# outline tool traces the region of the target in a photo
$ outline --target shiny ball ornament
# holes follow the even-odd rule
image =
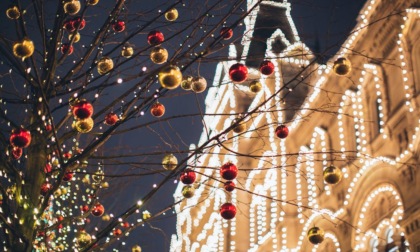
[[[324,233],[323,229],[322,229],[318,227],[313,227],[308,230],[307,237],[310,242],[315,245],[322,243],[324,239]]]
[[[158,77],[159,82],[162,87],[168,89],[174,89],[178,87],[181,84],[182,80],[182,74],[180,70],[177,66],[176,66],[171,65],[164,68],[159,72]]]
[[[129,46],[125,47],[123,47],[121,53],[122,56],[126,58],[130,58],[134,53],[134,51],[133,47]]]
[[[134,252],[142,252],[142,250],[140,246],[139,245],[135,245],[133,246],[131,251]]]
[[[87,3],[89,5],[95,5],[99,3],[99,0],[88,0]]]
[[[92,104],[85,100],[86,99],[82,99],[75,102],[72,108],[72,112],[75,118],[81,120],[86,119],[92,116],[94,111]]]
[[[113,234],[114,236],[118,236],[122,235],[122,230],[118,228],[116,228],[115,230],[114,228]]]
[[[116,124],[117,123],[119,119],[117,114],[112,112],[108,113],[105,117],[104,123],[111,126]]]
[[[237,166],[230,162],[228,162],[223,165],[222,165],[220,169],[220,173],[222,178],[228,180],[232,180],[236,178],[238,173],[238,169]]]
[[[111,219],[109,215],[107,214],[105,215],[103,215],[101,219],[104,221],[109,221]]]
[[[48,192],[52,189],[52,185],[49,183],[45,183],[41,185],[41,195],[46,196]]]
[[[74,174],[71,172],[66,172],[63,178],[63,181],[70,181],[73,177]]]
[[[66,31],[70,33],[73,33],[76,29],[74,25],[74,21],[72,20],[67,20],[64,24],[63,26]]]
[[[223,218],[227,220],[233,219],[235,217],[236,213],[236,207],[231,203],[224,203],[220,208],[220,213],[222,217]]]
[[[288,136],[289,132],[288,127],[285,125],[280,125],[276,128],[275,132],[276,136],[282,139],[286,138]]]
[[[11,151],[11,152],[13,159],[17,160],[18,159],[22,156],[23,152],[23,149],[22,148],[14,147],[13,147]]]
[[[74,37],[73,43],[75,43],[79,42],[81,37],[80,33],[77,32],[77,34],[76,32],[73,36],[73,33],[69,34],[68,39],[71,41],[73,38]]]
[[[240,134],[238,133],[242,133],[246,131],[246,125],[244,121],[243,121],[239,123],[237,122],[241,119],[240,118],[236,118],[232,121],[231,125],[236,124],[238,125],[233,128],[233,130],[234,132]]]
[[[160,117],[164,115],[165,111],[165,106],[162,104],[158,102],[157,102],[155,103],[151,106],[151,107],[150,111],[152,115],[152,116],[156,117]]]
[[[157,45],[161,44],[164,40],[164,36],[162,32],[158,31],[151,31],[148,35],[147,39],[149,44],[154,46]]]
[[[150,59],[151,59],[153,63],[158,64],[162,64],[166,62],[168,58],[168,51],[164,48],[159,46],[152,48],[150,55]]]
[[[183,78],[181,84],[181,88],[185,90],[191,90],[192,88],[192,83],[193,77],[191,76],[183,76]]]
[[[261,73],[261,74],[266,75],[270,75],[274,73],[274,68],[275,70],[274,64],[270,61],[266,60],[264,61],[263,61],[260,65],[259,69]]]
[[[98,183],[102,181],[104,178],[104,172],[102,171],[97,171],[96,173],[92,175],[92,180],[93,178],[94,182]]]
[[[6,10],[6,14],[9,19],[15,20],[19,18],[21,14],[20,15],[20,11],[18,7],[16,6],[12,6],[10,7]]]
[[[102,204],[98,203],[94,205],[91,211],[91,214],[96,217],[98,217],[102,216],[105,211],[104,206]]]
[[[351,68],[351,63],[348,59],[344,58],[339,58],[334,62],[333,66],[333,70],[336,74],[340,76],[344,76],[350,73],[352,66]]]
[[[187,169],[183,171],[180,176],[180,180],[183,184],[187,184],[188,185],[194,183],[196,179],[196,174],[193,170],[189,169]]]
[[[74,29],[78,29],[81,30],[85,28],[86,23],[85,19],[84,19],[80,17],[77,17],[73,19],[72,18],[72,22]]]
[[[261,82],[254,80],[255,81],[251,81],[249,85],[249,88],[251,92],[256,93],[260,92],[262,90],[262,86]]]
[[[106,189],[110,188],[109,187],[109,183],[105,181],[106,182],[102,182],[101,184],[101,188]]]
[[[124,31],[126,26],[125,21],[121,20],[116,20],[118,21],[113,22],[112,26],[114,31],[118,33],[119,32],[120,32]]]
[[[63,7],[66,14],[73,15],[77,14],[80,10],[81,9],[81,5],[80,1],[76,0],[71,0],[73,1],[66,2]]]
[[[24,60],[29,57],[31,57],[34,52],[35,47],[33,42],[29,39],[28,38],[24,38],[24,39],[18,42],[15,42],[13,45],[13,54],[17,57],[22,58],[20,59]]]
[[[342,177],[342,170],[333,165],[330,165],[324,169],[323,174],[324,180],[326,183],[334,185],[340,182]]]
[[[63,44],[62,43],[61,50],[62,54],[72,55],[70,54],[72,54],[74,50],[73,46],[67,43]]]
[[[87,246],[90,242],[91,244],[92,239],[91,235],[86,232],[86,231],[83,230],[79,232],[76,237],[76,242],[78,246],[82,248],[83,247]]]
[[[175,21],[178,17],[178,13],[177,9],[173,8],[169,10],[165,13],[165,19],[172,22],[173,21]]]
[[[235,184],[233,181],[226,181],[224,184],[224,189],[229,192],[233,191],[234,190],[236,185]]]
[[[172,154],[166,154],[162,160],[162,164],[163,168],[167,170],[171,170],[175,169],[178,164],[178,161],[176,157]]]
[[[89,117],[89,118],[84,119],[82,120],[78,120],[74,122],[74,127],[78,132],[83,133],[87,133],[91,131],[93,129],[94,123],[93,119]]]
[[[30,131],[25,129],[19,128],[12,130],[10,138],[10,144],[14,147],[21,148],[25,148],[29,146],[31,142],[31,136]]]
[[[182,188],[182,195],[186,198],[191,198],[193,197],[195,193],[195,189],[194,187],[190,185],[187,185]]]
[[[232,65],[229,70],[229,76],[231,80],[235,83],[241,83],[245,81],[247,79],[248,75],[248,71],[247,67],[243,64],[239,63],[235,63],[237,64]]]
[[[100,59],[97,64],[97,70],[100,75],[102,75],[106,74],[111,71],[114,67],[114,64],[112,59],[108,57],[104,57]]]
[[[207,87],[207,82],[205,78],[201,77],[194,77],[192,80],[191,90],[196,93],[201,93],[205,91]]]
[[[222,36],[224,40],[228,40],[232,38],[233,34],[233,30],[231,28],[227,27],[223,27],[220,31],[220,35]]]

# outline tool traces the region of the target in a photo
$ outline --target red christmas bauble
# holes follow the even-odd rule
[[[41,187],[41,195],[45,196],[52,188],[52,185],[49,183],[44,183]]]
[[[226,181],[224,184],[224,189],[229,192],[233,191],[234,190],[236,185],[235,184],[233,181]]]
[[[108,113],[105,117],[105,124],[109,125],[111,126],[116,124],[116,123],[119,119],[117,115],[118,114],[116,114],[112,112]]]
[[[52,129],[52,125],[51,124],[47,124],[45,127],[46,131],[51,131]]]
[[[235,217],[236,213],[236,207],[231,203],[224,203],[220,208],[220,213],[222,217],[223,218],[227,220],[233,219]]]
[[[151,114],[156,117],[160,117],[164,115],[165,111],[165,106],[162,104],[158,102],[157,102],[153,104],[150,110]]]
[[[96,203],[94,207],[93,207],[91,212],[93,216],[99,217],[102,216],[105,210],[102,204],[98,203],[97,204]]]
[[[74,25],[74,21],[72,20],[67,20],[64,24],[64,30],[65,28],[67,32],[71,33],[75,31],[76,29],[76,27]]]
[[[114,236],[120,236],[122,234],[122,230],[117,228],[117,230],[116,228],[113,232]]]
[[[120,225],[125,228],[129,228],[130,226],[129,222],[125,222]]]
[[[289,132],[288,127],[285,125],[280,125],[276,128],[275,132],[277,136],[278,137],[282,139],[286,138],[288,136]]]
[[[232,81],[236,83],[241,83],[245,81],[247,79],[248,75],[248,71],[247,67],[243,64],[239,63],[235,63],[237,64],[232,65],[229,70],[229,76]]]
[[[77,17],[72,20],[74,28],[76,29],[78,28],[80,30],[84,29],[84,28],[86,24],[86,23],[85,19],[84,19],[80,17]]]
[[[87,205],[83,205],[81,208],[82,212],[87,212],[89,210],[89,206]]]
[[[196,178],[196,174],[193,170],[189,169],[187,169],[181,173],[180,178],[181,182],[184,184],[191,184],[195,182]]]
[[[12,151],[11,152],[13,158],[17,160],[18,159],[22,156],[23,153],[23,149],[18,147],[13,147]]]
[[[121,20],[116,20],[118,21],[115,21],[112,25],[114,31],[117,32],[121,32],[125,30],[125,22]]]
[[[72,54],[74,49],[73,46],[67,43],[63,44],[62,44],[61,48],[61,52],[64,54],[72,55],[70,54]]]
[[[233,163],[229,162],[221,166],[220,171],[221,177],[227,180],[232,180],[236,178],[238,173],[238,168]]]
[[[76,102],[72,108],[73,115],[78,119],[81,120],[86,119],[92,116],[94,110],[92,104],[85,100],[81,100],[77,102]]]
[[[70,159],[72,157],[72,153],[70,152],[67,152],[63,153],[63,158],[66,160]]]
[[[10,142],[13,147],[24,148],[28,147],[30,145],[31,139],[31,135],[29,130],[21,129],[23,128],[19,128],[17,129],[13,129],[11,133],[10,140]]]
[[[51,164],[47,163],[44,168],[44,173],[48,174],[48,173],[52,172],[52,168]]]
[[[57,217],[57,221],[59,222],[62,222],[64,219],[64,217],[60,215]]]
[[[273,63],[270,61],[266,60],[264,61],[260,64],[260,68],[259,69],[261,73],[261,74],[266,75],[270,75],[274,72],[274,68],[275,68]]]
[[[73,177],[73,173],[71,172],[66,172],[63,178],[64,181],[70,181]]]
[[[224,40],[228,40],[232,38],[233,34],[233,30],[231,28],[227,27],[223,27],[220,31],[220,35],[222,36]]]
[[[164,36],[162,32],[158,31],[151,31],[148,35],[148,43],[151,45],[157,45],[161,44],[164,40]]]

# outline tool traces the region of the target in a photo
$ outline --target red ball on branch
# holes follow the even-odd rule
[[[288,136],[289,132],[288,127],[285,125],[280,125],[276,128],[275,132],[277,136],[278,137],[282,139],[286,138]]]
[[[11,152],[12,156],[15,160],[19,159],[22,155],[23,153],[23,149],[18,147],[13,147]]]
[[[247,79],[248,75],[248,71],[247,67],[243,64],[239,63],[235,63],[237,64],[232,65],[229,70],[229,76],[232,81],[236,83],[241,83],[245,81]]]
[[[222,217],[223,218],[227,220],[233,219],[235,217],[236,213],[236,207],[231,203],[224,203],[220,208],[220,213]]]
[[[125,27],[125,22],[121,20],[116,20],[118,21],[115,21],[112,25],[114,31],[116,32],[120,32],[124,31],[126,26]]]
[[[227,180],[232,180],[236,178],[238,173],[238,168],[233,163],[229,162],[221,166],[220,171],[221,177]]]
[[[70,181],[73,177],[74,174],[71,172],[66,172],[63,178],[64,181]]]
[[[122,234],[122,230],[117,228],[117,230],[116,228],[113,232],[114,236],[120,236]]]
[[[269,75],[273,74],[274,70],[274,64],[270,61],[266,60],[264,61],[260,64],[260,68],[259,69],[261,73],[261,74],[265,75]]]
[[[226,181],[224,184],[224,189],[229,192],[233,191],[234,190],[236,185],[235,184],[233,181]]]
[[[111,126],[116,124],[116,123],[119,119],[116,113],[111,112],[109,113],[105,116],[105,124],[109,125]]]
[[[80,101],[76,102],[72,108],[73,115],[78,119],[81,120],[86,119],[92,116],[94,110],[92,104],[87,101],[83,99],[84,100],[78,100]]]
[[[227,27],[223,27],[220,31],[220,35],[222,36],[224,40],[228,40],[232,38],[233,34],[233,30],[231,28]]]
[[[158,102],[157,102],[153,104],[150,110],[151,114],[155,117],[160,117],[164,115],[165,111],[165,106],[162,104]]]
[[[43,183],[45,184],[41,185],[41,195],[46,196],[48,192],[52,189],[52,185],[49,183]]]
[[[76,30],[78,28],[80,30],[81,30],[85,28],[86,23],[85,19],[84,19],[80,17],[75,17],[77,18],[72,19],[73,25]]]
[[[191,184],[195,182],[196,178],[196,174],[193,170],[189,169],[187,169],[181,173],[180,178],[181,182],[184,184]]]
[[[98,203],[94,205],[91,212],[93,216],[98,217],[102,216],[105,210],[103,205],[99,203]]]
[[[161,44],[164,40],[164,36],[162,32],[158,31],[151,31],[148,35],[148,43],[151,45],[157,45]]]
[[[67,43],[63,44],[62,43],[61,50],[62,54],[72,55],[70,54],[72,54],[74,49],[73,46]]]
[[[24,148],[28,147],[30,144],[31,140],[31,136],[30,131],[25,129],[19,128],[12,130],[10,138],[10,143],[13,147]]]

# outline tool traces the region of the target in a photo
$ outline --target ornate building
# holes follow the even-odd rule
[[[218,64],[213,85],[207,94],[205,123],[206,127],[197,146],[218,134],[226,132],[191,165],[197,173],[194,196],[185,200],[177,209],[177,234],[172,237],[172,251],[410,251],[420,251],[420,174],[417,170],[420,156],[420,0],[369,0],[361,10],[356,26],[335,57],[325,65],[317,64],[317,58],[301,41],[290,15],[290,4],[285,1],[263,1],[245,21],[246,29],[254,31],[243,38],[242,45],[231,46],[229,60]],[[231,192],[226,191],[218,168],[229,161],[237,165],[239,173],[234,181],[236,188]],[[250,68],[247,82],[233,85],[229,78],[229,68],[239,59]],[[334,185],[326,183],[323,178],[323,170],[332,164],[343,172],[341,181]],[[325,233],[323,242],[317,245],[310,243],[307,238],[308,230],[315,226],[321,228]],[[333,68],[335,60],[345,57],[351,62],[352,70],[345,76],[336,75],[339,70]],[[236,217],[230,220],[223,219],[219,212],[220,205],[229,201],[236,206]],[[264,59],[271,59],[275,67],[274,75],[266,76],[259,74],[258,65]],[[245,118],[247,132],[236,133],[229,129],[233,120],[238,117]],[[288,125],[289,135],[283,139],[276,137],[275,129],[280,124]],[[256,94],[249,90],[249,82],[258,79],[262,84],[262,90]],[[177,201],[182,197],[182,183],[174,194]],[[248,9],[258,1],[250,0]]]

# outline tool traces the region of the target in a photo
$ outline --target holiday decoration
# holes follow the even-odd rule
[[[245,81],[247,79],[248,75],[248,71],[247,67],[243,64],[239,63],[236,63],[229,68],[229,76],[232,81],[236,83],[241,83]]]
[[[52,185],[49,183],[45,183],[41,185],[41,195],[46,196],[47,193],[52,189]]]
[[[112,112],[108,113],[105,117],[104,123],[111,126],[116,124],[116,123],[119,119],[117,114]]]
[[[72,22],[74,29],[83,30],[85,27],[86,23],[85,19],[84,19],[80,17],[75,17],[77,18],[72,19]]]
[[[93,207],[91,211],[92,215],[96,217],[98,217],[102,216],[105,210],[102,204],[98,203],[96,203]]]
[[[276,128],[275,133],[279,138],[283,139],[287,137],[289,133],[288,127],[285,125],[280,125]]]
[[[26,130],[22,128],[18,128],[12,130],[10,138],[10,144],[14,147],[21,148],[25,148],[29,146],[31,142],[31,134],[29,130]]]
[[[82,248],[89,244],[92,240],[92,236],[85,231],[83,230],[79,232],[76,237],[76,242],[78,246]]]
[[[324,232],[321,228],[317,227],[313,227],[308,230],[307,237],[310,242],[315,245],[318,244],[322,243],[324,239]]]
[[[339,58],[334,62],[333,66],[333,70],[337,75],[344,76],[351,72],[351,63],[348,59],[344,58]]]
[[[73,43],[75,43],[79,42],[81,37],[80,34],[81,33],[76,32],[75,34],[71,33],[72,34],[69,34],[68,38],[71,42],[73,40]],[[74,41],[73,38],[73,36],[74,37]]]
[[[177,66],[171,65],[164,68],[159,72],[158,77],[160,85],[165,88],[170,89],[174,89],[178,87],[181,83],[182,79],[182,74],[180,70]]]
[[[255,81],[251,81],[249,85],[249,88],[251,92],[256,93],[257,93],[262,90],[262,85],[259,81],[253,80]]]
[[[236,185],[235,184],[233,181],[226,181],[224,184],[224,189],[229,192],[233,191],[234,190]]]
[[[64,54],[70,55],[72,54],[74,49],[73,46],[67,43],[63,44],[62,44],[61,48],[61,52]]]
[[[28,38],[24,38],[24,39],[18,42],[15,42],[13,45],[13,54],[17,57],[22,58],[20,59],[24,60],[32,55],[35,49],[34,43],[29,39]]]
[[[72,112],[75,118],[81,120],[86,119],[92,116],[94,110],[92,104],[87,101],[84,99],[80,99],[75,102],[72,107]]]
[[[196,93],[201,93],[206,90],[207,86],[207,82],[205,78],[201,77],[196,77],[192,79],[192,81],[191,90]]]
[[[181,88],[185,90],[191,90],[192,88],[192,83],[193,77],[188,75],[187,76],[183,76],[183,78],[181,84]]]
[[[134,53],[134,51],[133,47],[129,46],[126,46],[122,48],[121,55],[126,58],[130,58]]]
[[[151,45],[157,45],[161,44],[164,40],[164,36],[162,32],[158,31],[151,31],[148,35],[148,43]]]
[[[155,46],[151,51],[150,55],[150,59],[151,59],[153,63],[158,64],[162,64],[166,62],[168,58],[168,51],[164,48],[159,46]]]
[[[196,179],[196,174],[193,170],[189,169],[186,169],[181,173],[180,178],[181,182],[188,185],[194,183]]]
[[[158,102],[157,102],[152,105],[150,110],[151,114],[155,117],[160,117],[164,115],[165,111],[165,106],[162,104]]]
[[[104,215],[103,215],[101,219],[104,221],[108,221],[112,218],[107,214],[106,214]]]
[[[237,124],[236,125],[233,129],[234,132],[240,134],[238,133],[242,133],[246,131],[246,125],[244,121],[241,121],[239,124],[238,121],[242,118],[236,118],[233,120],[232,121],[231,125]]]
[[[270,61],[267,60],[263,61],[260,65],[259,69],[261,73],[261,74],[265,75],[269,75],[273,74],[274,70],[274,64]]]
[[[81,5],[80,1],[76,0],[73,0],[66,2],[63,7],[66,14],[73,15],[77,14],[80,11]]]
[[[323,172],[324,181],[329,184],[336,184],[340,182],[342,177],[342,170],[333,165],[329,165],[331,166],[326,167]]]
[[[23,149],[18,147],[13,147],[11,153],[13,158],[17,160],[18,159],[22,156],[23,152]]]
[[[190,185],[187,185],[182,188],[182,194],[185,198],[189,198],[193,197],[195,192],[195,188],[194,187]]]
[[[12,6],[10,7],[6,10],[6,14],[8,18],[14,20],[19,18],[20,16],[20,11],[18,7],[16,6]]]
[[[162,160],[162,164],[163,168],[167,170],[171,170],[175,169],[178,164],[178,161],[176,157],[172,154],[166,154]]]
[[[134,245],[132,248],[132,252],[142,252],[142,250],[140,246],[138,245]]]
[[[78,132],[83,133],[87,133],[91,131],[94,125],[94,123],[93,119],[89,117],[89,118],[84,119],[80,120],[76,120],[74,123],[74,127]]]
[[[223,27],[220,31],[220,35],[222,36],[224,40],[228,40],[232,38],[233,34],[233,30],[231,28],[227,27]]]
[[[89,5],[95,5],[99,3],[99,0],[88,0],[87,3]]]
[[[171,21],[171,22],[176,20],[178,17],[178,13],[177,9],[173,8],[169,10],[165,13],[165,16],[166,20]]]
[[[121,32],[125,30],[125,22],[122,20],[118,20],[114,22],[113,22],[112,26],[114,31],[118,33],[119,32]]]
[[[97,64],[97,70],[100,75],[103,75],[109,72],[113,69],[114,65],[113,60],[111,58],[107,57],[104,57],[100,59]]]
[[[89,206],[87,205],[85,205],[81,207],[81,211],[84,212],[90,211],[89,210]]]
[[[220,173],[222,178],[228,180],[232,180],[236,178],[238,173],[238,168],[233,163],[229,162],[228,162],[223,165],[222,165],[220,169]]]
[[[104,175],[103,171],[97,171],[96,173],[92,175],[92,179],[96,182],[98,183],[102,181],[104,179]]]
[[[146,220],[150,218],[151,218],[151,213],[149,211],[145,210],[144,212],[143,210],[142,216],[144,220]]]
[[[70,181],[73,177],[73,173],[71,172],[66,172],[63,178],[64,181]]]
[[[64,24],[63,26],[64,28],[67,32],[72,33],[76,30],[76,27],[74,27],[74,21],[72,20],[67,20]]]
[[[236,213],[236,207],[231,203],[224,203],[220,208],[220,213],[222,217],[223,218],[227,220],[233,219],[235,217]]]

